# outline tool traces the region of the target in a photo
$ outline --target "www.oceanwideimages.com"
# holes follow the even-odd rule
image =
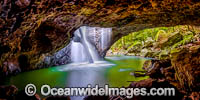
[[[175,96],[175,89],[173,88],[151,88],[149,93],[148,93],[146,88],[112,88],[108,86],[110,85],[105,85],[104,87],[100,87],[97,85],[94,87],[93,87],[90,85],[89,85],[86,87],[81,87],[83,88],[78,87],[58,88],[52,88],[48,85],[42,85],[41,89],[40,90],[42,91],[40,91],[43,96],[51,96],[49,95],[56,96],[118,96],[118,95],[122,96],[126,96],[128,98],[132,98],[134,96],[169,96]],[[25,93],[29,96],[33,96],[36,92],[36,86],[33,84],[28,84],[25,88]]]

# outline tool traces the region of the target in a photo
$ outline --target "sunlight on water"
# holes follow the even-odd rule
[[[108,68],[107,73],[107,80],[108,80],[110,85],[114,87],[116,87],[129,86],[131,81],[137,81],[142,80],[148,78],[147,76],[145,77],[135,77],[129,74],[134,71],[141,71],[143,70],[142,67],[145,61],[149,59],[143,58],[134,57],[128,56],[123,56],[121,57],[107,57],[107,60],[111,62],[117,64],[114,67]]]

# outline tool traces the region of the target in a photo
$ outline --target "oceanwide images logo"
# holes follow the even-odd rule
[[[175,96],[175,89],[173,88],[151,88],[149,92],[148,93],[146,88],[113,88],[108,86],[110,85],[105,85],[104,87],[100,87],[97,85],[94,86],[96,87],[91,87],[93,86],[89,84],[87,87],[77,88],[73,87],[69,88],[70,87],[64,88],[57,88],[53,87],[53,88],[48,85],[42,85],[40,89],[41,91],[40,90],[41,95],[46,96],[52,95],[53,96],[117,96],[115,95],[126,96],[127,98],[131,98],[134,96],[169,96]],[[33,84],[28,84],[25,88],[25,93],[29,96],[34,96],[37,90],[35,85]]]

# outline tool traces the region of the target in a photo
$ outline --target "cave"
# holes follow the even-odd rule
[[[20,55],[18,58],[19,66],[22,71],[26,71],[29,66],[29,61],[27,56],[25,55]]]
[[[187,0],[183,1],[179,0],[137,0],[133,1],[129,0],[13,0],[2,0],[0,3],[0,78],[0,99],[11,100],[16,100],[20,98],[34,99],[38,100],[42,99],[46,100],[50,99],[85,100],[127,100],[166,99],[189,100],[199,100],[200,96],[200,84],[199,80],[200,74],[200,4],[199,0]],[[87,86],[94,87],[97,83],[99,87],[103,87],[107,84],[112,87],[116,87],[122,89],[123,87],[135,89],[136,88],[145,88],[148,90],[138,95],[125,93],[124,95],[119,94],[113,95],[87,95],[81,96],[60,95],[52,94],[50,91],[48,95],[46,90],[42,92],[38,90],[33,95],[29,96],[24,91],[26,85],[31,83],[38,88],[49,84],[52,88],[65,87],[69,88],[78,87],[86,88]],[[170,88],[174,89],[175,96],[165,94],[164,96],[148,94],[151,88]],[[163,91],[157,91],[162,93]]]

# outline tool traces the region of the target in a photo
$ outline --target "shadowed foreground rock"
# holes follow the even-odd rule
[[[11,86],[0,86],[0,100],[41,100],[41,97],[37,94],[36,94],[33,96],[27,96],[25,92],[23,91],[25,90],[19,91],[18,92],[18,88],[17,88],[13,85],[9,85]],[[50,96],[42,99],[43,100],[70,100],[70,98],[68,97]]]
[[[40,96],[37,94],[36,94],[33,96],[27,96],[24,91],[25,90],[21,91],[18,91],[18,88],[17,88],[13,85],[9,86],[0,86],[0,100],[41,100]]]

